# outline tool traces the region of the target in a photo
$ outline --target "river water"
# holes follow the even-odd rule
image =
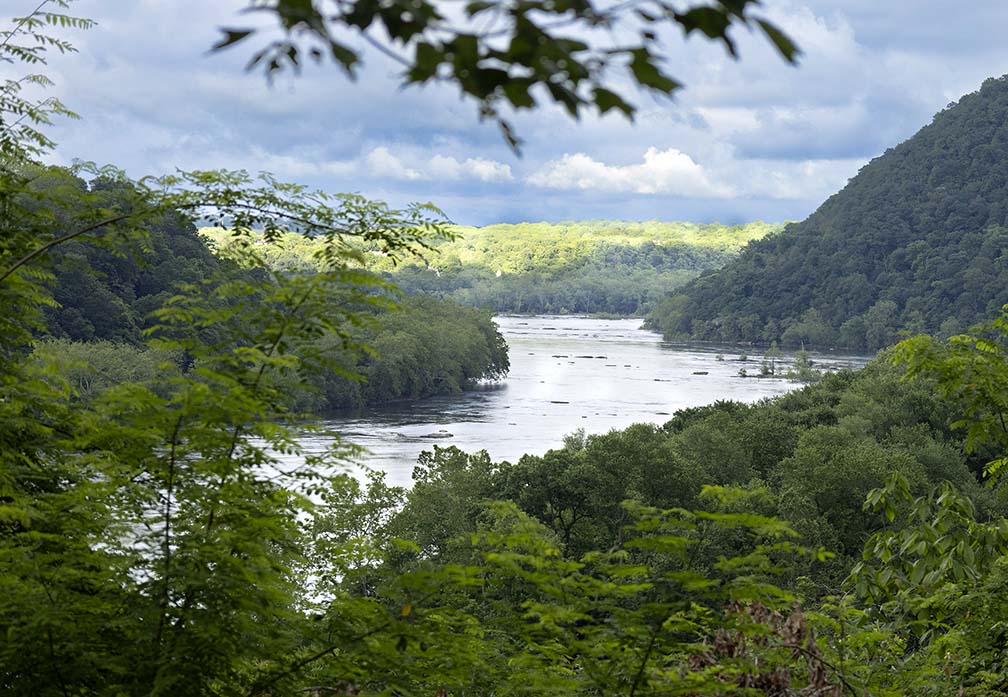
[[[656,334],[640,329],[641,319],[608,320],[566,316],[504,317],[495,318],[510,347],[511,372],[504,382],[478,390],[330,420],[323,424],[368,451],[360,459],[360,464],[387,472],[387,483],[408,486],[418,454],[436,445],[454,445],[468,452],[486,450],[493,460],[515,460],[525,453],[541,454],[562,445],[563,436],[579,428],[589,433],[602,433],[640,422],[663,423],[678,409],[724,400],[751,402],[785,393],[800,386],[787,380],[751,377],[760,373],[762,349],[740,360],[742,349],[719,346],[702,347],[667,344]],[[831,369],[862,366],[867,359],[861,356],[811,354],[816,366]],[[333,445],[327,438],[308,436],[301,445],[309,452],[321,451]],[[789,366],[794,355],[785,353],[782,364]],[[739,377],[741,367],[751,376]]]

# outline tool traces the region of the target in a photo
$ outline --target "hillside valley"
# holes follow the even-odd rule
[[[669,338],[849,347],[874,350],[916,333],[955,334],[996,313],[1008,297],[1008,78],[988,79],[981,88],[941,111],[913,137],[868,163],[842,190],[828,199],[809,218],[753,243],[721,269],[702,276],[661,302],[650,316],[650,324]]]
[[[955,8],[913,2],[776,4],[754,0],[617,3],[252,0],[243,14],[227,3],[89,3],[101,21],[74,16],[72,0],[32,0],[0,33],[0,694],[58,697],[1008,697],[1008,303],[1008,78],[995,78],[941,111],[913,137],[874,159],[801,223],[619,222],[620,217],[750,220],[801,218],[886,140],[895,141],[1003,55],[1004,4],[990,0]],[[449,206],[480,222],[565,211],[613,219],[457,227],[445,212]],[[686,99],[638,101],[633,92],[670,96],[690,82]],[[220,10],[229,18],[211,48],[208,30]],[[478,122],[458,118],[458,89]],[[403,88],[389,95],[380,59]],[[360,81],[330,83],[333,67]],[[83,101],[80,121],[61,98]]]
[[[501,313],[645,315],[667,293],[706,271],[719,268],[737,255],[747,243],[780,230],[783,225],[757,222],[740,225],[702,224],[675,222],[586,221],[558,223],[528,223],[477,227],[452,226],[453,239],[442,241],[419,257],[408,258],[394,265],[379,255],[367,256],[367,268],[382,274],[407,294],[428,294]],[[277,269],[302,270],[315,268],[318,244],[291,234],[279,245],[264,250],[266,262]],[[227,249],[228,232],[220,229],[204,228],[200,232],[219,248]]]

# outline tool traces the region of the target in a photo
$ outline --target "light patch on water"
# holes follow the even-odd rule
[[[704,405],[719,400],[750,402],[777,396],[802,386],[788,380],[738,376],[741,367],[751,376],[759,374],[763,351],[717,346],[675,345],[664,343],[657,334],[641,329],[641,319],[608,320],[566,316],[504,317],[495,318],[510,347],[511,371],[507,379],[497,385],[459,395],[427,399],[407,405],[328,420],[323,425],[341,434],[345,441],[364,447],[366,453],[356,458],[358,463],[387,472],[388,484],[410,486],[417,455],[436,446],[454,445],[467,452],[486,450],[492,459],[515,461],[524,453],[539,454],[561,446],[564,435],[581,428],[588,433],[603,433],[642,422],[662,424],[679,409]],[[829,369],[858,368],[868,360],[867,356],[810,354],[815,364]],[[301,444],[308,453],[320,454],[332,445],[331,440],[309,434]],[[777,362],[780,372],[786,371],[794,359],[787,351]]]

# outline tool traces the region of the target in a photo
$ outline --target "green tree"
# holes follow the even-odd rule
[[[44,132],[44,128],[52,124],[53,117],[77,118],[76,114],[54,97],[36,98],[33,88],[49,88],[53,83],[45,74],[36,70],[46,65],[49,51],[68,53],[77,51],[69,42],[54,35],[51,30],[56,27],[90,28],[95,24],[90,20],[73,16],[65,12],[72,0],[44,0],[30,13],[13,19],[10,26],[0,33],[0,62],[15,65],[31,66],[32,72],[5,79],[0,90],[0,163],[5,170],[20,161],[36,157],[51,148],[54,143]]]
[[[966,428],[965,446],[968,451],[992,454],[985,466],[985,474],[996,478],[1008,464],[1008,397],[1008,315],[1008,306],[1004,306],[999,317],[973,328],[969,334],[954,335],[942,344],[927,336],[918,336],[900,343],[891,356],[891,361],[905,366],[909,377],[927,378],[933,381],[942,396],[957,405],[961,416],[952,426]]]
[[[41,167],[25,158],[47,144],[8,125],[0,187],[0,329],[0,567],[4,570],[0,620],[0,686],[13,693],[48,695],[87,694],[235,694],[250,691],[276,660],[299,652],[312,635],[304,625],[313,600],[305,595],[314,557],[304,531],[316,512],[308,494],[323,487],[339,462],[339,451],[304,456],[305,467],[284,470],[276,453],[299,453],[295,421],[268,375],[291,375],[303,380],[324,362],[313,343],[323,332],[338,335],[353,349],[350,327],[374,306],[385,304],[382,280],[360,268],[363,243],[391,255],[404,254],[445,232],[439,212],[423,205],[399,212],[356,196],[335,197],[264,177],[257,181],[242,173],[182,173],[137,184],[112,169],[93,170],[92,182]],[[270,240],[291,229],[320,239],[320,272],[310,276],[267,273],[252,278],[232,276],[181,286],[158,313],[151,335],[155,348],[187,356],[194,368],[186,372],[145,373],[83,401],[76,400],[66,374],[39,354],[29,358],[34,333],[44,329],[42,309],[55,303],[50,292],[52,252],[76,240],[117,248],[123,241],[142,242],[149,223],[190,213],[228,221],[237,237],[249,240],[253,228]],[[79,23],[37,10],[6,35],[8,47],[23,28]],[[31,63],[34,53],[21,51],[14,58]],[[47,46],[42,32],[32,37]]]

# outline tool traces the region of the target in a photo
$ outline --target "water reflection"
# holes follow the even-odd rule
[[[563,436],[581,427],[588,433],[600,433],[639,422],[664,423],[677,409],[706,404],[719,399],[751,402],[795,389],[799,385],[785,380],[738,376],[741,367],[751,375],[758,374],[763,353],[757,349],[743,360],[741,352],[720,346],[675,345],[662,342],[658,335],[640,329],[640,319],[603,320],[578,317],[498,317],[498,323],[510,346],[511,372],[505,382],[461,395],[437,398],[327,421],[326,425],[343,434],[344,439],[365,447],[369,453],[360,460],[369,467],[387,471],[389,483],[409,486],[417,455],[435,445],[454,445],[466,451],[487,450],[494,460],[515,460],[525,453],[539,454],[561,445]],[[818,367],[837,368],[863,366],[864,356],[812,355]],[[311,451],[322,450],[330,445],[325,439],[310,438],[303,444]],[[789,366],[794,356],[786,353],[777,365]]]

